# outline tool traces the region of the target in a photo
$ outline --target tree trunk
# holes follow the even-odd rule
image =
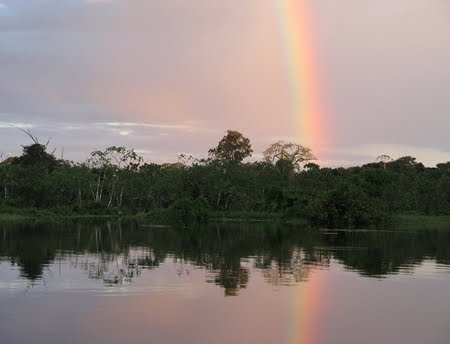
[[[101,179],[101,173],[98,177],[96,190],[94,200],[96,202],[100,201],[99,200],[100,187]]]
[[[99,202],[101,202],[103,193],[104,185],[106,177],[106,173],[103,173],[103,175],[100,187],[99,200]]]
[[[119,208],[122,207],[123,193],[123,187],[121,187],[120,195],[119,200]]]
[[[220,191],[218,197],[216,204],[216,207],[219,208],[219,206],[221,199],[222,194]]]
[[[78,182],[78,195],[79,203],[80,207],[82,203],[82,197],[81,188],[81,184],[82,183]]]
[[[225,204],[225,209],[228,209],[228,203],[232,195],[232,192],[227,198]]]
[[[112,186],[109,200],[108,205],[109,208],[112,204],[112,201],[114,196],[115,190],[115,182],[113,182]]]

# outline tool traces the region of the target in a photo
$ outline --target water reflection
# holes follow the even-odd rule
[[[412,233],[390,232],[352,232],[346,231],[330,233],[323,231],[302,230],[294,226],[278,225],[243,225],[233,224],[186,228],[159,228],[135,221],[113,221],[94,223],[79,221],[62,225],[26,224],[2,225],[0,239],[0,262],[7,262],[12,266],[18,267],[20,275],[32,284],[45,279],[45,268],[61,262],[76,270],[83,271],[90,279],[102,281],[106,286],[132,284],[146,270],[158,268],[168,260],[177,266],[176,273],[181,278],[188,276],[190,265],[207,270],[205,281],[222,287],[226,296],[238,295],[240,290],[246,288],[255,271],[260,271],[266,282],[275,286],[289,285],[308,280],[311,272],[317,269],[327,269],[333,261],[363,276],[381,278],[391,274],[411,272],[424,261],[434,260],[438,266],[448,267],[450,263],[450,232],[420,232]]]

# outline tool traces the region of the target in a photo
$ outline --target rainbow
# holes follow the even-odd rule
[[[275,6],[276,20],[286,66],[286,72],[289,82],[291,105],[291,115],[295,121],[299,143],[312,149],[315,154],[319,153],[322,159],[324,158],[324,149],[329,139],[328,131],[324,118],[324,102],[321,98],[322,94],[319,70],[314,43],[313,27],[311,21],[311,12],[308,8],[305,0],[271,0]],[[319,339],[321,319],[324,313],[326,293],[326,275],[324,271],[318,270],[313,273],[308,281],[300,284],[296,289],[293,304],[292,322],[289,327],[287,343],[298,344],[319,344]]]
[[[302,282],[296,288],[293,306],[293,311],[292,322],[290,325],[287,342],[290,344],[317,344],[321,341],[319,339],[321,320],[322,315],[323,317],[326,298],[326,271],[321,270],[317,270],[312,273],[307,282]]]
[[[282,44],[282,49],[286,63],[290,87],[291,111],[295,121],[300,144],[310,147],[315,152],[325,145],[327,137],[323,115],[323,102],[320,98],[320,81],[314,44],[310,13],[304,0],[272,0],[275,6],[276,18],[279,33]]]

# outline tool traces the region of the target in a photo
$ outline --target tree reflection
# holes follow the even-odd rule
[[[22,239],[15,233],[15,229],[3,228],[3,238],[0,242],[0,257],[3,256],[9,257],[11,265],[16,265],[20,267],[20,276],[28,279],[33,282],[41,277],[43,273],[43,269],[55,260],[56,249],[56,242],[47,240],[47,236],[51,235],[45,226],[37,225],[27,232],[27,240]],[[16,229],[20,232],[20,227]]]
[[[230,267],[223,266],[219,271],[214,273],[214,279],[209,281],[224,288],[225,290],[225,296],[236,296],[239,290],[246,288],[249,278],[249,271],[247,268],[239,266],[228,266]]]
[[[450,265],[450,232],[418,232],[414,233],[388,232],[339,232],[331,233],[309,230],[302,230],[293,226],[263,225],[212,225],[204,227],[180,228],[151,228],[141,223],[133,221],[124,223],[117,221],[90,223],[79,221],[62,225],[17,224],[0,226],[0,261],[6,260],[20,268],[20,276],[33,282],[43,277],[45,267],[58,260],[68,262],[72,268],[84,271],[89,278],[101,280],[107,285],[120,285],[133,282],[146,269],[155,269],[168,259],[179,265],[176,270],[180,279],[189,275],[189,265],[201,266],[208,271],[207,282],[223,287],[225,296],[238,295],[240,290],[246,288],[250,278],[250,270],[260,271],[266,282],[275,286],[295,284],[307,280],[315,269],[328,267],[333,260],[365,276],[377,278],[396,273],[429,258],[435,259],[437,263]]]
[[[325,253],[320,250],[309,250],[308,252],[301,248],[295,247],[292,252],[291,257],[287,263],[280,265],[273,261],[270,266],[266,266],[263,270],[264,277],[267,282],[275,286],[296,284],[297,283],[307,281],[313,270],[319,267],[326,267],[329,265],[330,255]]]

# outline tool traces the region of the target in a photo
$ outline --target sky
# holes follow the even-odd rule
[[[268,145],[280,139],[307,145],[298,127],[300,114],[292,114],[292,90],[290,70],[282,42],[281,18],[277,15],[275,3],[282,0],[168,0],[162,1],[124,0],[0,0],[0,154],[20,154],[22,146],[31,142],[17,127],[28,129],[44,143],[51,137],[50,147],[58,156],[63,150],[65,159],[84,161],[91,151],[113,145],[133,148],[148,161],[159,162],[176,161],[179,152],[201,157],[223,137],[227,129],[238,130],[251,139],[257,160]],[[321,116],[323,141],[312,147],[322,166],[345,166],[373,162],[379,154],[389,154],[393,159],[410,154],[429,166],[450,160],[450,1],[443,0],[297,0],[304,3],[302,18],[308,18],[308,40],[313,42]]]

